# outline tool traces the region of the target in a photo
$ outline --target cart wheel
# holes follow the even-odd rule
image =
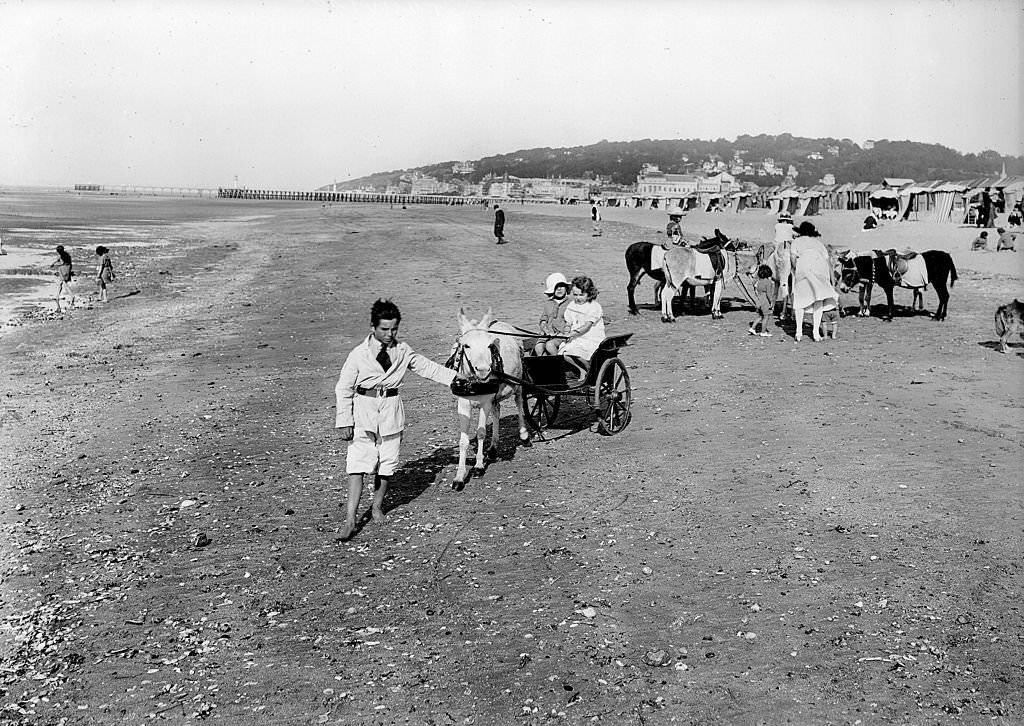
[[[538,392],[524,392],[524,404],[526,417],[529,425],[539,432],[552,425],[559,412],[560,396],[551,396]]]
[[[531,386],[532,380],[524,369],[522,378],[526,384],[522,388],[525,413],[528,424],[536,431],[540,432],[551,426],[558,413],[560,401],[560,396],[547,394]]]
[[[623,363],[617,358],[612,358],[603,363],[597,377],[594,392],[594,406],[597,411],[599,429],[603,434],[612,435],[624,430],[630,420],[631,391],[629,375]]]

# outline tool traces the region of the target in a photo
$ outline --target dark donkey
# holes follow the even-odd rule
[[[889,259],[881,250],[875,250],[873,255],[859,255],[853,258],[844,258],[840,260],[841,268],[841,279],[840,290],[845,293],[861,285],[860,300],[860,315],[864,316],[869,314],[872,285],[877,283],[886,293],[888,309],[885,320],[891,321],[894,313],[893,288],[900,285],[894,280]],[[939,250],[930,250],[922,253],[928,276],[928,283],[934,287],[939,301],[938,307],[932,317],[938,321],[946,319],[949,296],[948,283],[951,288],[957,279],[957,272],[952,258],[949,253]]]

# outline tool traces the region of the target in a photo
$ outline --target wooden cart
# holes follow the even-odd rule
[[[562,396],[584,397],[597,417],[597,430],[606,435],[613,435],[625,429],[630,420],[631,392],[629,375],[624,364],[618,356],[618,351],[629,343],[632,333],[607,337],[592,356],[585,373],[578,372],[577,367],[563,356],[526,356],[523,360],[523,392],[527,420],[536,432],[543,437],[543,430],[551,426],[558,415]]]

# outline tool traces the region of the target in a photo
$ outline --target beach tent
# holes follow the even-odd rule
[[[817,191],[806,191],[797,196],[797,211],[792,213],[798,216],[809,216],[818,214],[820,206],[821,192]]]
[[[798,210],[800,206],[800,192],[791,187],[779,191],[769,198],[769,214],[778,214],[786,212],[790,214],[795,214]]]
[[[722,196],[719,194],[710,194],[712,195],[707,195],[703,203],[704,211],[707,212],[715,211],[717,209],[721,209],[722,205]]]
[[[854,209],[858,210],[870,208],[870,193],[876,188],[881,188],[866,182],[862,182],[855,185],[850,194],[850,204],[849,209]]]
[[[934,188],[932,192],[933,196],[933,220],[941,222],[959,222],[963,217],[963,213],[955,214],[955,210],[959,209],[963,193],[967,188],[962,185],[949,182],[945,182]]]
[[[1009,212],[1017,202],[1024,200],[1024,176],[1013,176],[1008,178],[1002,189],[1004,194],[1007,212]]]
[[[748,208],[751,194],[745,192],[737,192],[729,196],[733,201],[734,212],[738,213]]]
[[[872,209],[880,212],[875,216],[884,217],[890,217],[899,215],[900,208],[899,193],[891,189],[877,188],[872,191],[868,196],[868,202]]]

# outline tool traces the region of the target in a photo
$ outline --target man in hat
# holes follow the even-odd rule
[[[592,202],[591,212],[592,222],[592,236],[602,236],[603,231],[601,225],[602,217],[598,206],[596,200]]]
[[[496,244],[505,244],[503,233],[505,222],[505,216],[504,212],[496,202],[494,205],[494,235],[496,238]]]
[[[665,250],[669,249],[670,244],[677,246],[683,243],[682,232],[680,222],[683,215],[682,209],[678,205],[670,207],[667,211],[670,220],[666,226],[666,239],[660,244]]]

